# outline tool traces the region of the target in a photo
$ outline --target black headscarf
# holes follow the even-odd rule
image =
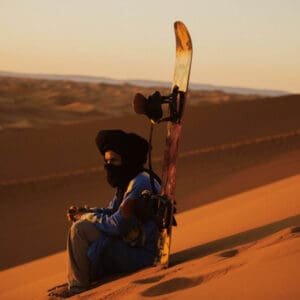
[[[105,165],[108,177],[108,182],[114,187],[116,186],[127,185],[130,180],[143,170],[143,166],[147,160],[147,156],[149,148],[149,144],[145,139],[134,133],[127,133],[121,130],[101,130],[97,135],[96,139],[96,143],[100,153],[104,156],[105,152],[109,150],[113,151],[120,155],[122,159],[122,166],[120,167],[111,166]]]
[[[101,130],[98,134],[96,138],[96,143],[101,154],[104,155],[106,151],[111,150],[119,154],[122,158],[122,162],[127,165],[130,164],[139,165],[143,166],[147,160],[147,156],[149,148],[149,144],[145,139],[134,133],[127,133],[121,130]]]

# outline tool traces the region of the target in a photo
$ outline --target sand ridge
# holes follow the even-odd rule
[[[181,158],[199,154],[206,153],[218,152],[230,149],[233,149],[249,145],[257,144],[265,142],[275,141],[279,142],[287,138],[292,137],[296,137],[300,136],[300,129],[291,132],[262,137],[250,140],[244,140],[233,143],[222,144],[220,145],[186,151],[183,151],[179,153],[178,157]],[[8,180],[0,181],[0,186],[6,186],[23,184],[32,183],[36,183],[41,181],[45,181],[53,179],[63,178],[72,176],[76,176],[84,174],[88,174],[98,172],[103,172],[103,168],[95,166],[87,168],[61,172],[37,177],[26,178],[22,179],[12,179]],[[153,158],[153,162],[162,162],[163,157],[161,156],[159,157],[157,156]]]

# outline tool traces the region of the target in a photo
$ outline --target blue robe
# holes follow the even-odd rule
[[[122,272],[132,272],[145,267],[153,265],[155,259],[157,255],[157,242],[159,233],[158,228],[155,222],[150,220],[141,225],[135,216],[126,219],[122,216],[120,208],[126,201],[132,201],[139,198],[142,191],[147,190],[151,192],[152,190],[149,173],[143,172],[138,174],[135,178],[130,181],[122,199],[115,195],[107,208],[101,209],[96,209],[95,213],[97,217],[95,225],[101,232],[101,237],[90,245],[88,251],[88,256],[91,262],[92,272],[91,277],[96,280],[102,275]],[[139,241],[125,241],[124,236],[132,231],[138,227],[141,233],[138,236]],[[159,183],[155,179],[155,187],[158,192],[160,188]]]

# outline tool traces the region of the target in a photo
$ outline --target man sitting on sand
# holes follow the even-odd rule
[[[48,295],[62,297],[68,297],[90,288],[93,282],[97,281],[104,275],[115,273],[133,272],[144,267],[153,265],[157,252],[158,227],[146,205],[142,205],[141,193],[145,190],[158,192],[160,188],[159,179],[155,174],[155,180],[151,180],[150,173],[145,171],[143,166],[146,162],[149,146],[147,141],[134,133],[126,133],[121,130],[105,130],[99,132],[96,138],[96,143],[100,152],[104,157],[104,166],[109,184],[116,189],[115,195],[107,208],[81,208],[71,207],[68,212],[68,218],[73,221],[69,232],[67,248],[68,256],[68,285],[60,289],[53,289]]]

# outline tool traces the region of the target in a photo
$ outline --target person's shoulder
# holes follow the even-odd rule
[[[136,176],[133,180],[137,182],[141,182],[145,181],[149,182],[150,178],[150,174],[148,172],[144,171],[143,171],[138,174]]]
[[[143,171],[138,174],[129,182],[125,195],[127,195],[131,193],[135,193],[135,192],[139,193],[144,190],[148,190],[151,191],[152,189],[150,177],[150,175],[147,171]],[[157,190],[158,192],[160,189],[160,183],[155,179],[154,178],[155,187]]]
[[[149,184],[150,180],[150,175],[145,171],[143,171],[136,175],[129,183],[127,189],[127,193],[131,191],[133,188],[142,186],[147,185]]]

